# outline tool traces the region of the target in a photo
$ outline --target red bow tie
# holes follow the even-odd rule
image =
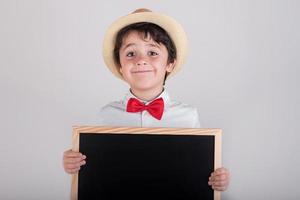
[[[155,118],[159,120],[161,119],[163,114],[164,108],[164,102],[162,98],[157,99],[151,102],[150,104],[146,105],[134,98],[130,98],[128,101],[127,106],[127,112],[141,112],[145,110],[146,110]]]

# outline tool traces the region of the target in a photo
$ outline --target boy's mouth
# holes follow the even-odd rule
[[[137,73],[143,73],[152,72],[154,70],[140,70],[139,71],[135,71],[131,72],[136,74]]]

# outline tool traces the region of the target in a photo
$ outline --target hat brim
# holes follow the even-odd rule
[[[134,23],[143,22],[148,22],[153,23],[159,26],[165,30],[169,35],[174,43],[177,53],[176,62],[173,70],[168,76],[168,78],[174,75],[180,70],[186,59],[188,46],[187,37],[185,32],[180,24],[172,18],[166,15],[158,13],[152,12],[141,12],[137,13],[133,13],[122,17],[118,19],[110,26],[106,32],[104,37],[103,48],[103,55],[104,61],[109,70],[120,79],[124,80],[122,74],[120,73],[119,66],[115,63],[114,56],[114,51],[116,36],[119,31],[124,27]]]

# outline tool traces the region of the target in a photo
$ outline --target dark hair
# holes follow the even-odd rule
[[[136,31],[143,34],[144,39],[150,36],[153,40],[159,44],[163,44],[166,48],[168,52],[168,63],[173,63],[177,56],[177,52],[174,43],[169,35],[164,29],[157,25],[153,23],[145,22],[140,22],[132,24],[131,24],[121,29],[117,34],[115,42],[114,53],[114,58],[115,62],[119,67],[120,65],[120,60],[119,51],[121,47],[123,42],[123,38],[127,36],[131,31]],[[166,72],[165,80],[168,74]]]

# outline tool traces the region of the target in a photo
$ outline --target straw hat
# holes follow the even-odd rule
[[[103,48],[103,57],[106,65],[112,73],[122,80],[124,80],[119,70],[119,65],[115,63],[114,56],[114,52],[115,42],[117,34],[120,30],[126,26],[134,23],[143,22],[148,22],[153,23],[159,26],[165,30],[169,35],[174,43],[177,53],[176,62],[173,71],[168,75],[168,79],[171,75],[172,76],[178,72],[185,61],[187,53],[187,39],[186,34],[181,25],[177,21],[170,17],[166,15],[159,13],[153,12],[150,10],[141,8],[136,10],[130,14],[122,17],[118,19],[110,26],[106,32],[104,37]]]

